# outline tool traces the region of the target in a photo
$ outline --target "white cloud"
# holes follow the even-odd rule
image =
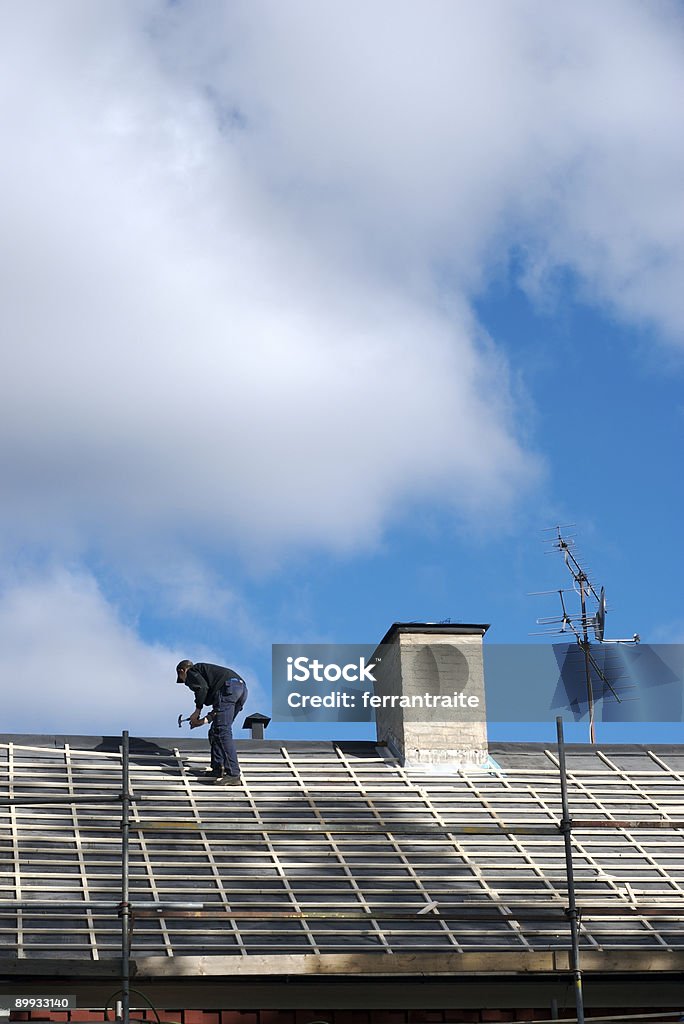
[[[57,734],[115,734],[126,728],[133,734],[171,736],[177,732],[176,722],[179,712],[191,713],[194,699],[186,688],[175,683],[175,664],[189,652],[145,642],[133,624],[123,620],[118,610],[105,598],[92,574],[59,568],[47,574],[33,575],[7,583],[0,591],[0,648],[3,664],[3,731]],[[263,692],[247,671],[250,684],[250,707],[263,706]],[[209,651],[190,652],[194,660],[221,661]]]
[[[475,508],[507,499],[535,468],[514,439],[503,364],[475,345],[476,330],[462,302],[440,310],[365,266],[356,270],[324,245],[311,224],[297,225],[296,206],[256,179],[237,139],[218,128],[200,81],[187,82],[168,65],[161,70],[153,32],[145,36],[138,9],[105,5],[102,20],[86,4],[72,3],[52,18],[36,19],[32,5],[11,14],[7,36],[5,136],[13,142],[14,159],[4,172],[3,194],[7,212],[2,301],[10,347],[1,415],[6,442],[1,452],[6,495],[3,517],[29,537],[116,539],[177,535],[266,546],[292,542],[346,548],[372,539],[402,501],[436,498]]]
[[[92,3],[74,0],[54,7],[28,2],[4,10],[2,124],[8,159],[2,169],[3,233],[0,296],[8,345],[0,417],[5,536],[79,549],[103,543],[129,553],[175,539],[182,547],[311,545],[347,549],[372,542],[398,510],[438,500],[470,513],[501,508],[536,478],[537,462],[526,449],[503,358],[481,338],[468,303],[513,243],[527,247],[529,288],[559,265],[575,270],[589,294],[626,317],[647,317],[672,336],[683,331],[681,165],[681,19],[670,4],[430,3],[373,2],[353,9],[334,3]]]
[[[207,66],[226,97],[237,101],[256,130],[245,138],[257,172],[284,187],[293,182],[313,217],[335,215],[376,258],[396,271],[423,277],[441,260],[450,268],[452,284],[466,294],[486,277],[492,262],[512,245],[526,245],[533,264],[574,269],[593,300],[610,303],[625,318],[647,318],[677,339],[684,340],[684,306],[678,282],[683,268],[684,107],[684,18],[680,4],[613,1],[554,4],[525,0],[455,4],[442,0],[419,5],[379,0],[353,12],[331,0],[311,6],[303,0],[286,6],[265,2],[239,6],[240,19],[222,5],[191,4],[202,41],[190,73],[199,77]],[[210,26],[224,12],[226,34],[240,41],[222,60],[214,40],[207,46]],[[312,205],[310,193],[324,198]]]

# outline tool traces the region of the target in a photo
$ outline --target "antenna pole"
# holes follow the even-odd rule
[[[589,722],[589,738],[591,744],[595,744],[594,705],[593,690],[591,676],[590,645],[588,633],[585,590],[586,576],[581,569],[578,574],[578,580],[580,589],[582,631],[583,638],[581,644],[584,655],[588,706]]]

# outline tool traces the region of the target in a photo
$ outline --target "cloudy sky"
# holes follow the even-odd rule
[[[558,522],[576,524],[582,550],[609,596],[611,633],[662,642],[684,642],[681,551],[684,303],[684,14],[676,2],[499,0],[341,3],[264,0],[61,0],[0,0],[0,33],[2,402],[0,406],[0,635],[5,693],[0,731],[170,733],[189,700],[173,685],[179,657],[219,661],[241,670],[251,685],[250,711],[269,710],[272,642],[374,642],[395,619],[486,621],[493,641],[525,642],[537,616],[554,612],[526,593],[564,584],[562,564],[544,555],[541,530]]]

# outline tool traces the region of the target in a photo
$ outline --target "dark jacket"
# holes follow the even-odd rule
[[[188,669],[185,684],[194,692],[196,707],[201,710],[204,705],[213,705],[217,702],[219,693],[224,683],[231,679],[238,679],[243,682],[242,677],[233,669],[205,663],[197,663]]]

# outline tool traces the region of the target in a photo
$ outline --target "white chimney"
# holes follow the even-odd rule
[[[394,623],[376,649],[374,702],[378,742],[387,745],[409,766],[438,765],[452,767],[484,764],[488,759],[483,657],[483,637],[489,625],[417,623]]]

